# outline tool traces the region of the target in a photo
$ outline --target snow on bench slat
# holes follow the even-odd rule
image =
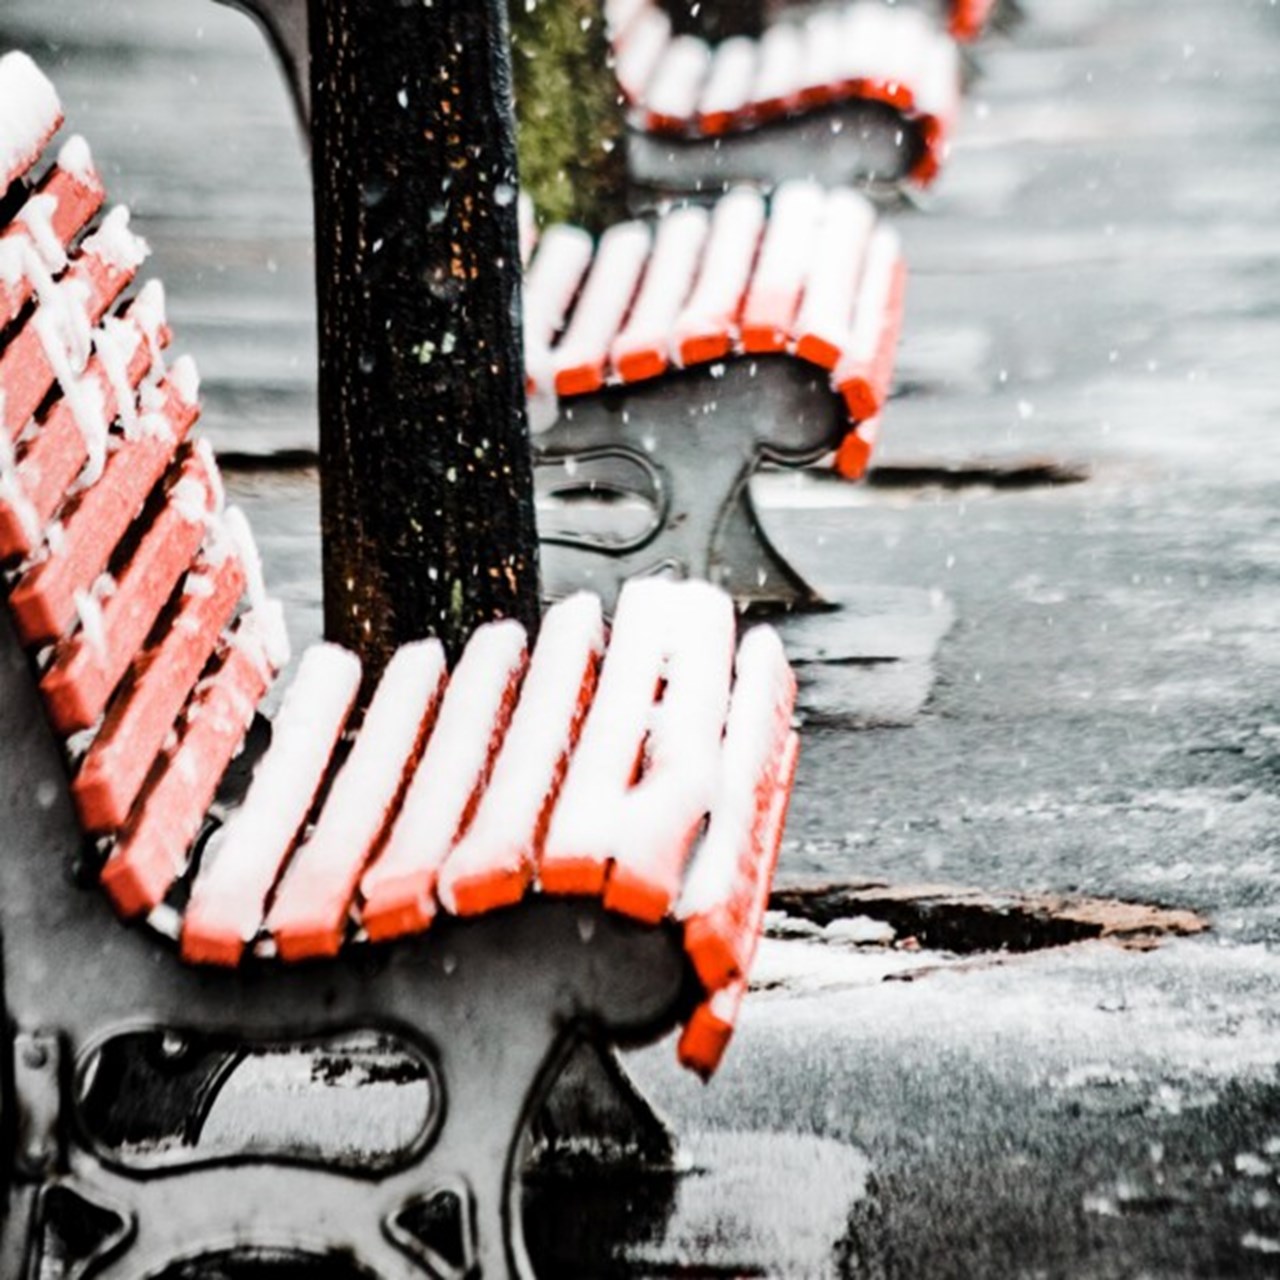
[[[0,478],[0,558],[29,555],[38,544],[47,525],[65,499],[68,489],[87,461],[87,446],[67,397],[57,398],[18,458],[6,486]],[[153,365],[154,356],[167,346],[172,336],[164,320],[163,292],[158,282],[149,282],[114,328],[114,351],[123,365],[121,380],[131,396]],[[90,389],[85,393],[101,399],[104,420],[111,421],[118,416],[117,392],[99,351],[90,359],[83,376]]]
[[[685,921],[686,949],[707,991],[714,991],[747,973],[771,876],[795,755],[790,722],[796,683],[776,633],[766,626],[750,630],[739,648],[735,685],[726,728],[719,785],[705,839],[694,857],[677,912]]]
[[[698,126],[703,133],[714,135],[727,131],[749,106],[757,69],[758,49],[755,41],[743,36],[734,36],[716,45],[698,108]]]
[[[305,651],[272,725],[271,744],[256,765],[246,797],[206,852],[182,920],[181,951],[186,961],[235,966],[259,928],[270,891],[310,812],[359,689],[362,665],[354,654],[334,644],[316,644]]]
[[[784,113],[797,105],[806,80],[804,41],[799,27],[788,22],[780,22],[768,28],[759,41],[759,60],[751,94],[752,103],[759,114],[766,118]]]
[[[129,918],[155,908],[186,868],[191,848],[219,783],[242,741],[269,680],[254,652],[262,643],[254,634],[256,619],[251,615],[239,622],[213,673],[199,683],[184,714],[178,744],[155,769],[125,831],[104,866],[100,881],[121,914]]]
[[[645,222],[633,221],[611,226],[601,238],[590,273],[583,288],[567,330],[552,354],[555,372],[555,389],[558,395],[565,396],[593,391],[603,385],[606,360],[613,340],[624,320],[633,299],[651,247],[651,233]]]
[[[845,82],[857,92],[863,92],[891,78],[896,11],[877,3],[856,3],[844,11],[842,47],[844,54],[842,70]]]
[[[897,233],[890,227],[879,227],[873,235],[868,248],[864,273],[859,289],[852,330],[843,345],[843,352],[833,374],[833,382],[844,398],[850,416],[855,420],[871,419],[881,410],[887,398],[892,375],[902,318],[905,283],[905,266]]]
[[[591,262],[593,247],[592,237],[583,229],[566,225],[554,225],[541,238],[525,280],[524,296],[524,331],[527,378],[532,389],[546,392],[551,390],[554,382],[554,367],[551,352],[552,341],[562,325],[571,303]]]
[[[701,273],[693,292],[677,320],[674,331],[674,346],[683,365],[718,359],[729,353],[735,337],[735,323],[749,279],[765,217],[764,199],[754,190],[739,187],[720,199],[714,211]]]
[[[61,125],[64,115],[55,88],[25,53],[14,51],[0,57],[0,190],[5,189],[35,163],[44,147]]]
[[[90,446],[90,457],[98,462],[107,429],[92,392],[82,392],[79,377],[89,357],[89,333],[132,279],[146,252],[145,244],[127,230],[128,210],[116,209],[109,215],[101,230],[86,239],[66,275],[56,283],[37,284],[38,308],[6,346],[0,358],[0,387],[4,392],[1,428],[15,442],[57,378],[75,411],[77,421]]]
[[[148,774],[195,683],[214,650],[219,634],[228,624],[245,587],[245,574],[237,558],[228,555],[216,566],[201,556],[190,571],[187,585],[163,634],[134,660],[127,678],[108,710],[102,726],[91,745],[72,784],[72,794],[84,830],[93,833],[112,831],[124,825]]]
[[[829,370],[835,366],[849,332],[867,248],[876,220],[872,206],[863,196],[845,187],[829,193],[821,225],[814,242],[801,307],[795,323],[796,353],[803,358]]]
[[[100,178],[90,163],[87,170],[65,168],[60,155],[59,162],[48,173],[0,237],[0,328],[12,323],[35,290],[35,278],[48,274],[56,275],[65,269],[68,245],[103,205],[105,191]],[[69,153],[73,160],[81,158],[77,143],[88,153],[82,139],[74,138],[63,149],[63,157]]]
[[[805,85],[800,96],[805,106],[819,106],[839,97],[844,87],[844,55],[841,47],[844,28],[841,12],[834,10],[821,10],[808,16],[802,27],[804,47],[804,73]]]
[[[705,41],[693,35],[680,35],[669,43],[654,73],[645,95],[646,125],[652,129],[679,129],[688,125],[694,116],[701,91],[706,80],[711,59],[711,49]]]
[[[27,644],[55,639],[65,632],[75,613],[75,592],[90,590],[197,417],[198,406],[187,402],[176,386],[170,386],[164,416],[168,431],[126,441],[112,454],[100,479],[87,489],[65,522],[59,542],[48,557],[22,575],[9,600],[19,633]]]
[[[706,1079],[717,1069],[729,1044],[747,988],[747,978],[758,944],[781,840],[798,758],[799,738],[793,731],[787,737],[769,810],[760,838],[760,846],[764,852],[748,907],[747,919],[742,926],[741,974],[709,994],[708,998],[696,1007],[679,1039],[677,1052],[680,1062]]]
[[[670,361],[670,337],[675,320],[689,295],[697,272],[699,257],[706,239],[709,219],[706,208],[686,205],[669,213],[659,222],[653,252],[637,299],[625,327],[615,340],[610,351],[610,361],[621,381],[628,382],[656,376],[665,371]]]
[[[615,825],[613,852],[604,899],[605,907],[653,925],[666,918],[678,894],[689,850],[715,797],[733,663],[735,618],[730,596],[705,582],[690,581],[633,594],[630,605],[644,609],[644,624],[658,631],[664,656],[662,698],[651,708],[642,775],[611,814]]]
[[[924,114],[920,123],[925,148],[913,174],[917,181],[924,183],[935,177],[946,157],[950,137],[959,110],[961,95],[961,70],[959,54],[955,44],[937,38],[922,58],[918,73],[917,105]]]
[[[105,601],[94,596],[91,608],[97,611],[97,626],[86,625],[56,648],[54,661],[40,685],[53,726],[64,736],[95,724],[182,576],[190,567],[204,535],[206,518],[212,513],[220,495],[210,479],[203,458],[193,455],[183,459],[168,487],[166,499]],[[75,602],[84,615],[85,601]]]
[[[509,729],[470,827],[444,864],[437,889],[441,903],[454,914],[474,915],[519,901],[528,888],[543,847],[547,826],[596,684],[597,671],[605,640],[599,598],[582,592],[550,608],[543,618],[537,643]]]
[[[604,892],[608,866],[619,831],[622,802],[636,775],[665,659],[662,630],[650,618],[651,606],[662,603],[676,584],[655,579],[629,581],[621,591],[597,689],[551,820],[538,869],[540,888],[550,894],[599,895]]]
[[[604,12],[609,38],[616,43],[623,40],[631,24],[640,14],[651,7],[651,0],[605,0]]]
[[[524,628],[512,620],[483,625],[474,633],[450,679],[436,723],[384,849],[361,879],[363,924],[372,938],[379,940],[427,928],[437,912],[435,892],[438,873],[455,844],[465,834],[509,722],[527,659]]]
[[[773,197],[761,251],[744,307],[741,325],[742,345],[750,353],[785,351],[791,337],[792,323],[806,278],[806,269],[813,251],[814,234],[820,223],[825,198],[823,190],[814,182],[800,180],[783,183]]]
[[[630,103],[637,104],[644,102],[646,88],[671,37],[671,23],[667,15],[655,6],[644,11],[622,33],[615,54],[615,73],[620,91]]]
[[[388,664],[360,726],[353,749],[338,774],[313,829],[292,857],[265,924],[285,961],[335,955],[341,947],[352,901],[361,872],[379,847],[435,721],[447,678],[445,652],[437,640],[424,640],[401,646]]]

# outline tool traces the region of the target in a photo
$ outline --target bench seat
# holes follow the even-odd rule
[[[656,219],[632,221],[609,228],[597,244],[581,229],[555,225],[538,237],[526,205],[525,346],[537,475],[545,502],[540,527],[544,542],[572,549],[546,557],[552,595],[586,581],[610,599],[623,579],[663,567],[720,582],[741,602],[790,605],[817,599],[768,542],[751,507],[747,480],[764,462],[798,467],[825,459],[844,479],[859,480],[868,469],[888,397],[903,318],[906,268],[897,233],[881,221],[863,194],[804,181],[785,182],[768,199],[752,187],[735,188],[710,206],[677,205]],[[647,524],[627,540],[596,535],[592,502],[603,492],[653,508]]]
[[[759,40],[732,36],[713,47],[696,35],[673,35],[670,19],[655,0],[614,0],[605,7],[619,88],[631,110],[636,144],[632,170],[639,181],[659,186],[683,185],[692,173],[676,159],[681,143],[715,142],[724,159],[708,153],[702,159],[715,167],[737,163],[729,157],[736,136],[842,105],[875,104],[895,115],[897,132],[911,134],[905,177],[921,186],[930,183],[942,168],[959,105],[962,69],[955,41],[918,10],[862,0],[776,20]],[[975,33],[988,6],[966,6],[952,17],[952,32]],[[842,125],[822,120],[828,150],[840,149]],[[883,173],[892,162],[881,157],[873,162]],[[901,151],[908,144],[900,139],[888,151]]]

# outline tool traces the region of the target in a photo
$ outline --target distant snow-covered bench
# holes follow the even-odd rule
[[[763,462],[800,466],[828,456],[841,476],[858,480],[868,467],[890,386],[901,326],[906,270],[897,234],[858,192],[798,181],[783,184],[768,200],[754,189],[737,188],[709,207],[679,205],[654,221],[638,220],[614,226],[596,244],[582,229],[554,225],[537,238],[526,206],[525,348],[534,415],[536,457],[544,490],[562,501],[542,516],[543,537],[575,547],[571,581],[587,581],[610,598],[625,578],[663,568],[720,582],[741,602],[796,604],[813,595],[767,540],[752,510],[747,482]],[[569,523],[601,501],[625,496],[650,508],[649,517],[624,537]]]
[[[732,36],[713,47],[697,36],[673,34],[671,20],[654,0],[609,0],[606,11],[619,89],[632,108],[633,124],[629,162],[636,181],[664,190],[708,189],[714,181],[773,181],[808,176],[831,182],[865,179],[929,183],[942,167],[959,104],[962,70],[955,40],[918,9],[863,0],[778,19],[759,40]]]

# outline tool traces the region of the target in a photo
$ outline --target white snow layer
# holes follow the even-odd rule
[[[571,731],[587,679],[604,646],[604,629],[599,598],[581,592],[555,605],[545,614],[518,705],[486,789],[467,833],[447,860],[440,878],[439,897],[448,910],[457,910],[452,887],[463,878],[488,870],[518,870],[532,864],[537,827],[571,745]]]
[[[385,850],[362,879],[362,892],[368,901],[403,877],[413,877],[425,912],[432,912],[430,899],[439,869],[455,843],[472,796],[483,781],[507,689],[524,664],[526,639],[522,626],[508,620],[483,625],[475,631],[449,682],[436,724],[411,783]]]
[[[422,733],[423,724],[440,695],[446,679],[446,661],[442,646],[434,639],[403,645],[389,662],[362,723],[354,747],[332,786],[314,829],[295,854],[267,924],[272,933],[293,923],[310,924],[319,901],[340,920],[362,864],[371,854],[387,822]]]
[[[789,732],[795,682],[778,635],[771,627],[757,626],[747,634],[739,648],[735,686],[728,716],[718,787],[705,840],[692,861],[678,913],[685,918],[707,912],[727,904],[733,895],[744,851],[752,847],[752,833],[761,818],[759,788],[762,777],[768,776],[775,767]]]
[[[280,867],[306,819],[325,774],[332,751],[348,715],[361,681],[359,658],[336,645],[320,644],[306,650],[273,722],[271,744],[257,766],[243,804],[231,817],[213,856],[198,873],[188,912],[206,926],[219,925],[233,930],[247,942],[257,930],[265,903]]]
[[[62,117],[61,105],[54,87],[27,55],[14,50],[0,58],[0,180],[10,181],[28,160],[33,159],[48,137],[57,129]]]

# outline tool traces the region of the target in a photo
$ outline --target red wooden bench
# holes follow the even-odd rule
[[[671,21],[655,0],[609,0],[606,10],[619,87],[633,113],[628,162],[636,182],[663,191],[705,190],[713,183],[814,177],[829,183],[854,180],[930,182],[942,167],[959,104],[962,71],[955,42],[919,10],[862,0],[775,21],[759,40],[732,36],[713,47],[695,35],[673,35]],[[952,34],[975,34],[989,5],[963,5],[951,15]]]
[[[902,321],[906,269],[896,231],[878,220],[868,200],[848,187],[826,191],[810,181],[785,182],[768,200],[752,188],[734,189],[711,207],[678,206],[659,217],[610,227],[597,244],[581,229],[555,225],[538,237],[526,223],[525,341],[539,477],[545,498],[561,500],[541,515],[542,536],[569,549],[549,561],[548,587],[587,581],[609,599],[626,578],[661,570],[716,580],[744,604],[797,605],[818,598],[768,541],[751,503],[748,481],[764,462],[796,466],[828,457],[839,475],[861,479],[869,464],[890,385]],[[647,518],[624,536],[592,524],[603,494],[644,504]]]
[[[5,1009],[12,1029],[3,1108],[15,1134],[0,1255],[7,1275],[135,1277],[228,1245],[280,1247],[357,1261],[381,1276],[528,1274],[516,1194],[522,1141],[575,1044],[650,1040],[679,1025],[679,1059],[704,1077],[716,1069],[734,1026],[761,925],[796,764],[792,674],[775,633],[759,626],[737,641],[730,597],[705,583],[637,582],[625,590],[609,627],[594,596],[579,594],[548,610],[534,646],[514,621],[482,626],[452,671],[432,639],[402,647],[363,702],[360,661],[333,645],[303,654],[245,786],[239,754],[276,672],[289,660],[280,607],[265,594],[257,553],[242,514],[226,505],[212,451],[193,435],[199,386],[189,358],[168,362],[163,296],[153,284],[121,303],[147,250],[118,211],[84,234],[104,195],[86,145],[74,139],[41,175],[39,157],[62,120],[54,91],[23,55],[0,59],[0,164],[12,213],[0,239],[0,301],[9,311],[0,346],[0,849]],[[142,1079],[151,1085],[132,1105],[146,1114],[202,1044],[240,1052],[374,1027],[395,1038],[430,1081],[432,1102],[415,1141],[380,1166],[337,1169],[303,1153],[210,1155],[187,1142],[152,1150],[101,1119],[100,1102]],[[443,1203],[457,1220],[447,1248],[427,1228]],[[222,1078],[215,1071],[196,1080],[205,1105]]]

